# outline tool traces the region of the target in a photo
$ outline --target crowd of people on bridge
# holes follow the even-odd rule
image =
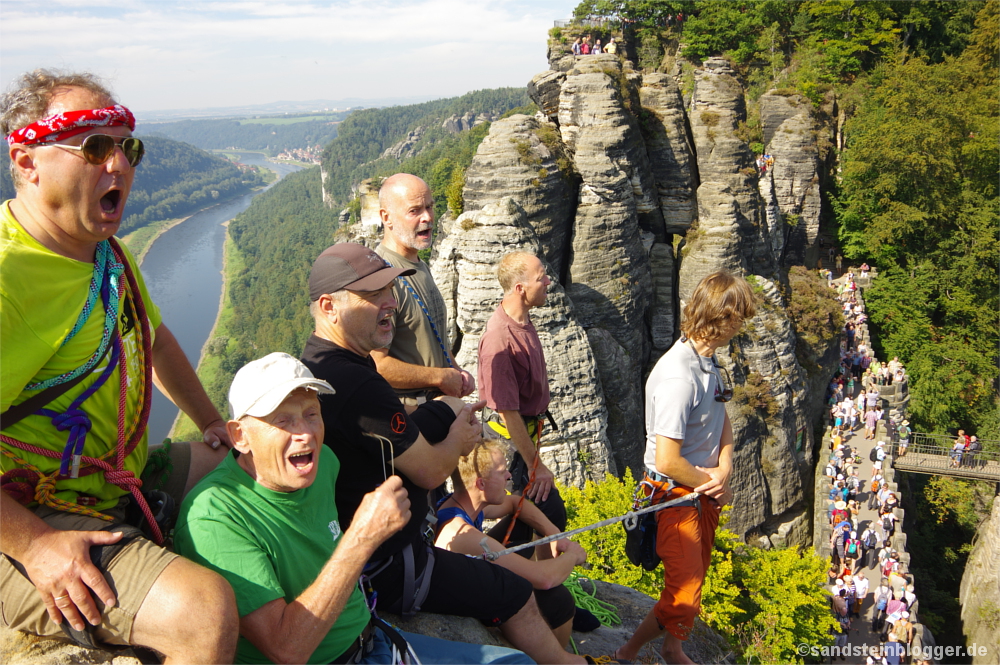
[[[831,565],[828,572],[832,612],[839,625],[834,645],[847,646],[852,628],[861,617],[870,596],[872,617],[868,627],[879,643],[868,651],[868,665],[900,665],[913,648],[921,646],[921,631],[915,629],[918,605],[912,576],[892,543],[899,518],[897,511],[901,497],[891,489],[884,473],[890,461],[886,441],[898,435],[899,445],[896,455],[905,454],[911,433],[908,420],[902,419],[898,424],[886,416],[879,388],[907,378],[898,357],[888,362],[879,362],[861,334],[865,319],[863,302],[859,297],[853,271],[849,270],[844,276],[837,297],[844,305],[845,322],[842,339],[840,368],[828,388],[830,450],[824,474],[829,478],[827,514],[830,534]],[[864,479],[859,471],[866,453],[872,466],[871,476]],[[862,516],[862,505],[875,514],[867,519]],[[864,437],[856,436],[863,427]],[[924,662],[914,657],[913,664]]]

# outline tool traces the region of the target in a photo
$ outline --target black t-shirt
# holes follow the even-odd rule
[[[328,381],[337,393],[333,395],[319,395],[325,427],[325,444],[330,446],[340,460],[341,470],[336,482],[336,500],[342,527],[348,527],[364,495],[372,491],[393,473],[392,460],[408,450],[418,438],[419,427],[406,412],[390,384],[379,374],[372,357],[362,357],[327,340],[312,334],[305,346],[301,360],[317,378]],[[372,560],[379,560],[401,550],[407,543],[416,542],[427,508],[427,491],[414,483],[405,475],[400,473],[411,503],[411,520],[401,531],[390,538],[373,555]]]

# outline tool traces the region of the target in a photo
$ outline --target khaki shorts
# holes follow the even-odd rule
[[[94,629],[94,640],[111,644],[126,644],[130,642],[134,620],[146,596],[161,573],[178,555],[141,537],[130,542],[116,554],[107,567],[105,577],[117,598],[116,606],[109,608],[95,598],[95,602],[102,615],[103,623]],[[46,637],[65,637],[63,630],[52,622],[40,596],[31,582],[15,568],[8,557],[0,555],[0,621],[8,628]],[[123,519],[123,511],[116,508],[106,512],[116,518],[114,522],[54,510],[45,506],[34,509],[35,514],[53,528],[64,530],[94,531],[105,529]],[[162,489],[173,495],[179,505],[190,464],[190,448],[188,443],[174,443],[171,448],[172,472]]]

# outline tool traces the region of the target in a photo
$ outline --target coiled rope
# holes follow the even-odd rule
[[[570,592],[574,599],[576,607],[588,610],[605,626],[616,626],[621,624],[621,620],[616,611],[616,607],[610,603],[600,600],[596,596],[596,582],[574,570],[564,583]],[[588,592],[582,585],[583,580],[589,582],[593,588],[593,592]]]

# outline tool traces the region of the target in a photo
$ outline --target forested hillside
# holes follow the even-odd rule
[[[216,200],[222,200],[265,184],[255,166],[242,170],[230,162],[187,144],[159,137],[142,136],[146,149],[146,156],[137,168],[134,182],[127,206],[128,215],[123,221],[119,234],[123,235],[154,221],[179,217],[195,212]]]
[[[145,134],[164,137],[186,142],[206,150],[233,148],[264,151],[271,157],[290,149],[300,149],[329,143],[337,134],[337,123],[350,113],[345,111],[325,115],[316,120],[314,116],[241,119],[198,119],[145,125],[140,128]]]
[[[524,88],[504,88],[500,89],[475,91],[460,97],[385,109],[371,109],[354,113],[339,126],[337,138],[327,146],[322,159],[323,170],[327,175],[325,187],[336,208],[347,205],[357,184],[367,178],[391,175],[401,169],[400,158],[417,155],[419,161],[407,166],[427,179],[433,171],[435,181],[447,183],[460,178],[489,127],[481,124],[473,130],[455,133],[442,126],[449,117],[470,114],[498,117],[516,108],[532,104]],[[446,204],[443,188],[434,188],[440,214]],[[385,155],[386,150],[395,146],[399,155]],[[448,158],[450,163],[440,160]]]
[[[248,209],[230,222],[229,235],[232,245],[227,254],[227,297],[220,320],[221,328],[206,347],[212,371],[202,377],[209,395],[220,409],[226,409],[226,397],[232,377],[242,365],[271,351],[283,351],[298,357],[313,326],[308,310],[307,279],[312,262],[319,253],[333,242],[337,224],[337,215],[322,204],[319,166],[286,175],[277,185],[256,197]]]
[[[899,357],[908,367],[912,381],[910,413],[918,431],[961,428],[995,440],[1000,432],[997,407],[998,293],[997,279],[1000,263],[997,137],[998,133],[996,14],[993,33],[981,27],[972,33],[972,44],[960,55],[937,63],[899,53],[886,60],[864,81],[856,114],[846,125],[847,148],[842,155],[843,176],[835,202],[845,257],[873,262],[883,271],[866,298],[883,357]]]

